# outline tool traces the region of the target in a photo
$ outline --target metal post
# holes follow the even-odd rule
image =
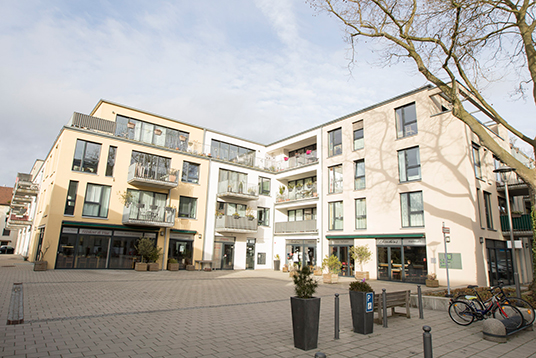
[[[445,258],[444,256],[446,270],[447,282],[447,297],[451,297],[450,285],[449,272],[448,258],[447,245],[446,233],[444,231],[446,230],[443,230],[444,242]],[[443,228],[445,227],[445,223],[443,221]]]
[[[423,326],[424,333],[423,334],[423,342],[424,358],[433,358],[432,343],[432,339],[430,331],[431,331],[431,327],[424,325],[426,326]]]
[[[384,287],[382,290],[382,301],[383,319],[383,327],[386,328],[388,327],[387,320],[387,309],[386,294],[386,290]]]
[[[519,277],[518,273],[515,246],[515,242],[513,232],[513,227],[511,211],[509,200],[509,196],[508,183],[505,179],[505,187],[506,201],[507,207],[510,232],[510,238],[512,249],[511,251],[512,255],[512,262],[514,273],[514,281],[516,289],[516,297],[521,299],[521,294]]]
[[[423,309],[422,296],[421,285],[419,285],[417,286],[418,294],[418,301],[419,315],[419,319],[423,319],[424,317],[423,313]]]
[[[334,339],[339,339],[339,295],[337,292],[335,295],[335,316],[334,335]]]
[[[326,355],[325,354],[321,352],[317,352],[314,357],[317,358],[326,358]]]

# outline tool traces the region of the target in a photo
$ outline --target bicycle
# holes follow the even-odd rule
[[[506,303],[500,301],[498,297],[501,293],[495,294],[488,300],[484,304],[483,309],[479,309],[482,307],[482,300],[478,294],[478,293],[475,289],[476,296],[465,296],[465,301],[452,299],[449,306],[449,317],[457,324],[465,326],[470,325],[473,321],[486,319],[491,315],[496,319],[497,312],[503,318],[503,322],[508,330],[516,330],[522,326],[524,322],[524,318],[523,315],[519,309]],[[468,286],[468,288],[475,288],[479,286]],[[493,288],[488,291],[493,292],[495,288]]]

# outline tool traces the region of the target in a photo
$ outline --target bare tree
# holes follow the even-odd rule
[[[536,25],[534,0],[457,0],[309,0],[313,6],[336,17],[344,24],[348,41],[354,49],[358,38],[372,38],[382,45],[384,50],[381,59],[390,63],[409,58],[417,65],[418,70],[429,81],[441,89],[451,102],[453,115],[465,122],[479,138],[482,144],[490,150],[505,164],[515,169],[517,173],[529,186],[531,193],[531,203],[535,206],[536,184],[536,169],[529,169],[498,144],[490,135],[484,126],[469,112],[465,99],[470,99],[485,113],[497,123],[501,124],[515,136],[532,147],[536,152],[536,138],[531,138],[512,126],[483,96],[480,89],[483,82],[496,80],[497,70],[501,68],[515,71],[519,80],[518,93],[524,96],[532,85],[532,97],[536,104],[536,53],[534,33]]]

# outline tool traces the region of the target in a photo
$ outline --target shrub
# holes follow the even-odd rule
[[[137,251],[138,255],[142,256],[142,262],[155,262],[159,259],[162,254],[162,249],[155,246],[154,240],[150,238],[142,237],[144,238],[139,239],[135,247]]]
[[[373,290],[371,286],[364,280],[360,281],[355,281],[350,283],[349,288],[350,291],[365,292],[373,292]]]
[[[318,284],[315,280],[311,275],[311,271],[307,265],[304,265],[301,270],[298,271],[298,274],[293,277],[294,282],[295,286],[295,292],[297,297],[306,299],[308,298],[312,298],[317,288]]]

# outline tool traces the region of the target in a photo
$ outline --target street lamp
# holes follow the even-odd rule
[[[521,294],[519,278],[517,268],[515,253],[515,247],[513,231],[512,217],[511,213],[509,195],[508,185],[509,173],[510,173],[516,170],[512,168],[507,166],[503,166],[496,169],[492,172],[501,174],[501,178],[505,184],[505,189],[507,210],[508,214],[510,239],[512,248],[512,263],[514,271],[514,281],[516,289],[516,297],[521,299]]]

